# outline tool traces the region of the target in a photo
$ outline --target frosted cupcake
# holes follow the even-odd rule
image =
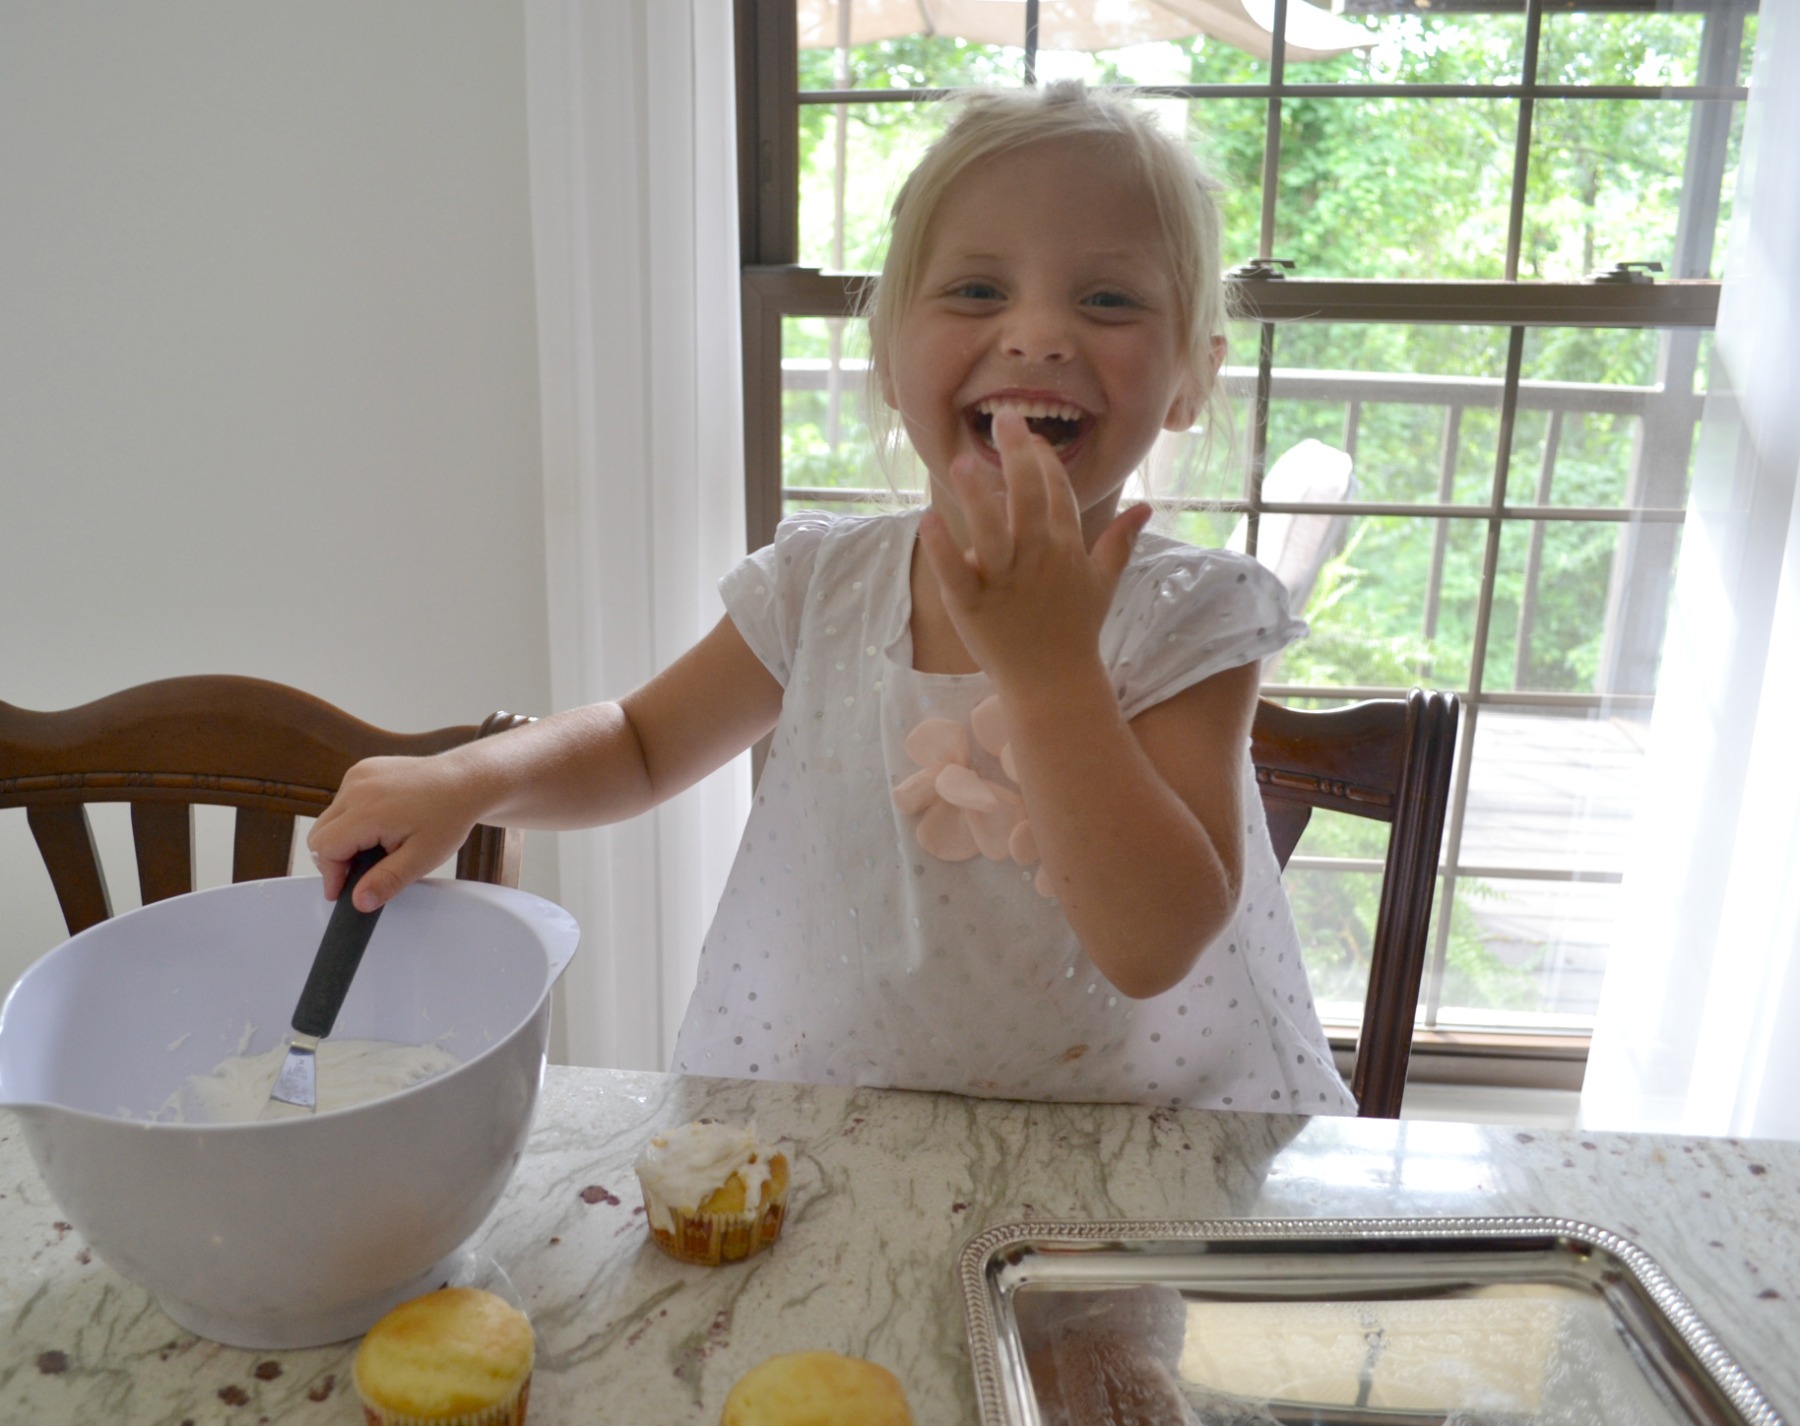
[[[354,1361],[354,1381],[368,1426],[524,1426],[534,1357],[533,1334],[527,1317],[500,1297],[478,1288],[445,1288],[400,1304],[377,1322],[365,1336]]]
[[[746,1258],[775,1241],[783,1225],[789,1178],[789,1163],[782,1152],[758,1140],[754,1125],[746,1129],[703,1118],[653,1137],[635,1165],[653,1238],[664,1251],[685,1262],[711,1266]]]

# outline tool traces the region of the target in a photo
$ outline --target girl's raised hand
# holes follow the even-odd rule
[[[1136,505],[1117,515],[1088,549],[1076,494],[1061,461],[1016,411],[1002,411],[993,418],[993,435],[1001,456],[1000,478],[975,458],[960,457],[949,470],[949,481],[967,530],[968,550],[961,548],[940,513],[928,511],[920,527],[920,542],[938,580],[950,618],[965,647],[997,685],[1061,676],[1073,665],[1096,658],[1099,632],[1136,538],[1152,514],[1148,505]]]

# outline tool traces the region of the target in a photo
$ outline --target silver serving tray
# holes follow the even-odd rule
[[[1633,1243],[1609,1231],[1562,1218],[1506,1217],[1004,1224],[985,1231],[964,1247],[958,1269],[982,1426],[1083,1426],[1107,1419],[1126,1426],[1580,1426],[1781,1426],[1782,1419],[1653,1260]]]

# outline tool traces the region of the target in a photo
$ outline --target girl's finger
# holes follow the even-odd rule
[[[1070,531],[1079,531],[1079,509],[1065,467],[1046,441],[1031,433],[1023,417],[1010,412],[1002,413],[1007,422],[1006,440],[999,441],[1007,480],[1008,505],[1015,537],[1019,532],[1063,525]],[[995,419],[996,434],[1000,433],[1002,422],[1000,416]],[[1017,436],[1014,440],[1012,424],[1015,420]]]
[[[993,421],[993,433],[1001,458],[1010,528],[1016,537],[1023,532],[1041,528],[1047,507],[1046,478],[1041,459],[1048,449],[1041,440],[1033,436],[1023,416],[1007,409],[996,414]]]
[[[436,860],[420,854],[413,842],[406,842],[398,849],[387,854],[364,874],[352,894],[353,903],[358,911],[371,912],[380,909],[403,889],[432,870]]]
[[[339,855],[336,849],[312,850],[311,858],[322,880],[325,899],[332,901],[337,900],[347,881],[353,858],[365,848],[357,846],[343,855]],[[370,846],[381,846],[381,842],[372,840]]]
[[[918,532],[919,543],[949,605],[961,607],[974,599],[979,592],[979,578],[939,513],[928,509],[922,517]]]
[[[321,876],[325,898],[329,901],[337,900],[347,880],[348,862],[323,860],[314,853],[314,863]]]
[[[1011,568],[1013,547],[1004,491],[996,488],[994,474],[974,456],[960,456],[952,463],[949,473],[951,485],[962,514],[972,556],[980,573],[993,575]]]
[[[1114,589],[1129,559],[1137,538],[1154,513],[1151,505],[1140,503],[1121,511],[1109,524],[1096,541],[1091,552],[1092,563],[1109,590]]]

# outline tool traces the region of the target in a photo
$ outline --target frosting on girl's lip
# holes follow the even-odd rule
[[[989,451],[997,450],[992,429],[994,415],[1006,410],[1016,411],[1025,418],[1028,428],[1046,441],[1055,452],[1061,454],[1073,447],[1092,424],[1092,415],[1073,403],[1051,396],[1005,396],[982,398],[967,408],[965,416],[979,444]]]

